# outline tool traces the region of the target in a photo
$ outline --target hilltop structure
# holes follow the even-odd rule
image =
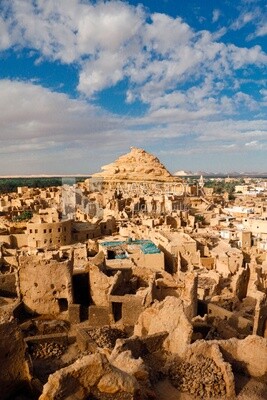
[[[159,160],[158,158],[142,149],[141,148],[131,147],[131,151],[128,153],[119,157],[119,158],[112,163],[102,167],[102,172],[97,173],[93,175],[93,178],[101,178],[104,180],[129,181],[170,181],[174,180],[173,176],[170,173],[165,167]]]

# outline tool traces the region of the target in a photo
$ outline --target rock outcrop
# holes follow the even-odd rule
[[[170,173],[159,160],[158,158],[142,149],[132,147],[130,153],[120,156],[117,160],[110,164],[106,165],[102,167],[102,172],[97,173],[93,175],[93,178],[102,178],[106,180],[118,180],[155,181],[164,181],[175,180]]]

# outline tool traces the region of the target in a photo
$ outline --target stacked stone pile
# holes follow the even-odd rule
[[[36,359],[59,358],[60,358],[65,351],[66,351],[66,347],[64,345],[54,342],[45,342],[43,343],[33,344],[31,347],[30,352],[33,358]]]
[[[88,334],[92,340],[96,343],[98,347],[105,348],[113,349],[115,345],[117,339],[122,338],[126,338],[126,333],[121,330],[116,328],[112,328],[108,326],[104,326],[104,327],[92,329],[87,331]]]
[[[181,363],[173,362],[169,370],[169,376],[172,384],[179,390],[183,392],[188,392],[196,397],[204,399],[211,398],[225,398],[226,394],[226,387],[222,372],[213,360],[207,357],[200,356],[196,363],[180,362]]]

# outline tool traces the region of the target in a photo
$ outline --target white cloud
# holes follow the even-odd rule
[[[246,142],[250,139],[254,139],[256,137],[260,137],[264,140],[267,140],[267,120],[241,120],[223,119],[225,120],[211,121],[207,121],[202,127],[199,122],[195,128],[195,130],[199,135],[198,140],[206,142],[211,141],[226,141],[230,140],[235,141],[238,143]]]
[[[232,29],[237,30],[241,29],[242,28],[247,24],[254,20],[258,17],[259,10],[258,8],[253,11],[254,12],[249,12],[243,11],[239,16],[234,22],[231,26]]]
[[[212,152],[253,151],[257,148],[244,144],[258,141],[262,145],[257,147],[260,151],[267,146],[267,122],[263,120],[235,120],[227,119],[218,113],[214,114],[214,104],[205,103],[196,110],[191,110],[184,108],[177,110],[177,105],[187,104],[188,99],[177,93],[161,99],[160,107],[156,107],[141,118],[120,117],[111,115],[81,100],[70,99],[67,95],[52,92],[35,84],[20,81],[0,80],[0,107],[1,111],[0,120],[1,129],[0,133],[1,147],[0,168],[1,174],[10,173],[60,173],[91,172],[99,169],[101,165],[110,162],[120,154],[128,150],[131,145],[143,147],[150,147],[159,140],[164,139],[169,150],[181,141],[181,151],[188,151],[192,154],[205,154],[208,150]],[[197,100],[204,98],[209,92],[210,81],[194,95]],[[183,137],[190,137],[190,149],[186,149],[183,144]],[[208,118],[214,115],[218,118],[213,122]],[[96,152],[102,157],[95,157]]]
[[[196,32],[179,17],[175,18],[157,13],[149,15],[150,21],[141,6],[135,7],[121,1],[87,3],[76,0],[72,0],[67,3],[63,0],[47,1],[14,0],[10,3],[6,0],[5,4],[10,7],[8,22],[13,44],[30,47],[40,53],[40,60],[45,57],[65,63],[76,63],[79,71],[79,90],[89,98],[102,89],[113,86],[126,77],[130,83],[127,100],[129,102],[138,98],[149,104],[157,97],[163,96],[166,91],[176,90],[177,86],[187,81],[193,87],[196,80],[215,79],[225,81],[225,77],[234,77],[236,69],[246,68],[249,63],[258,66],[267,63],[267,57],[258,45],[251,48],[240,48],[231,44],[227,45],[218,41],[226,29],[212,34],[207,31]],[[239,20],[246,24],[253,16],[248,13],[243,13]],[[218,17],[219,10],[214,10],[214,18]]]
[[[255,36],[266,36],[267,34],[267,22],[265,22],[265,25],[262,25],[258,26],[256,32],[255,31]]]
[[[84,64],[82,71],[80,74],[78,89],[82,92],[88,95],[92,94],[103,89],[103,88],[113,86],[119,81],[123,79],[123,68],[125,60],[123,56],[122,58],[119,53],[111,53],[106,51],[97,59],[93,61],[90,61]]]
[[[8,26],[7,24],[1,16],[0,17],[0,51],[7,49],[10,46],[11,42],[8,30]]]
[[[259,106],[259,103],[252,98],[252,96],[242,92],[238,92],[233,96],[233,100],[235,104],[236,109],[239,110],[242,105],[242,107],[243,111],[246,107],[249,110],[257,110]]]
[[[134,8],[119,1],[115,2],[99,3],[95,6],[87,6],[84,10],[84,14],[79,16],[79,20],[77,26],[77,43],[80,54],[93,54],[98,50],[108,50],[112,53],[117,51],[120,47],[124,45],[138,34],[140,28],[143,22],[144,15],[141,7]]]
[[[248,48],[222,42],[221,36],[226,32],[225,28],[212,34],[206,30],[195,31],[179,17],[175,18],[159,13],[149,14],[140,6],[134,7],[123,1],[91,1],[1,0],[9,10],[7,19],[0,18],[0,51],[12,46],[16,49],[27,47],[39,55],[39,63],[46,59],[76,66],[79,76],[79,83],[77,88],[87,101],[69,99],[67,95],[53,92],[31,83],[5,80],[0,82],[0,121],[1,125],[0,138],[6,153],[14,154],[17,150],[21,156],[32,153],[31,158],[38,160],[35,154],[45,154],[51,168],[62,158],[63,164],[67,165],[66,157],[77,157],[79,169],[86,158],[86,148],[93,157],[95,149],[104,146],[115,153],[119,148],[123,150],[133,144],[142,146],[155,140],[179,140],[184,136],[194,136],[191,152],[204,153],[209,148],[212,152],[220,148],[224,151],[233,151],[239,148],[243,151],[252,151],[257,147],[248,144],[258,140],[263,150],[266,139],[266,122],[255,115],[255,111],[263,115],[267,97],[265,88],[260,91],[262,98],[258,100],[259,89],[255,96],[245,90],[250,77],[250,67],[254,71],[267,65],[267,56],[259,45]],[[107,113],[89,103],[99,91],[115,85],[123,79],[127,81],[126,95],[128,103],[139,100],[147,105],[148,112],[141,118],[122,118]],[[256,13],[244,11],[233,27],[239,29],[250,22],[256,23]],[[239,114],[254,111],[252,120],[239,120]],[[264,83],[251,76],[250,83],[261,89]],[[217,21],[220,16],[220,10],[213,10],[213,22]],[[258,20],[258,32],[264,33],[263,27]],[[6,158],[2,153],[1,164],[5,165]]]
[[[41,140],[56,143],[67,144],[69,140],[92,139],[97,141],[98,135],[104,132],[107,133],[111,130],[116,129],[119,125],[121,119],[112,117],[110,114],[102,112],[99,108],[92,106],[85,102],[78,100],[69,99],[67,95],[49,91],[49,90],[33,84],[19,81],[0,80],[0,107],[1,111],[0,120],[1,127],[0,136],[1,141],[21,141],[22,144],[27,140]]]
[[[257,45],[249,49],[247,48],[240,48],[232,44],[228,46],[228,52],[227,56],[230,58],[231,56],[233,66],[235,69],[239,69],[249,64],[253,65],[266,65],[267,63],[267,54],[262,51],[261,47]]]
[[[86,4],[76,0],[72,0],[67,3],[63,0],[53,1],[47,1],[39,0],[35,2],[24,0],[13,0],[10,5],[12,11],[9,21],[13,31],[12,33],[13,43],[32,48],[40,52],[42,57],[47,57],[53,60],[59,60],[64,63],[78,63],[81,69],[79,88],[89,95],[107,86],[114,84],[123,77],[123,68],[133,53],[141,49],[134,43],[139,41],[138,33],[144,21],[144,14],[141,7],[132,7],[120,1],[114,2],[99,2],[95,4]]]
[[[266,106],[267,104],[267,89],[262,89],[261,88],[260,93],[262,96],[263,100]]]
[[[261,7],[260,3],[256,1],[257,4],[250,5],[248,1],[247,3],[238,17],[231,25],[230,28],[234,30],[240,30],[248,24],[255,30],[247,36],[247,40],[252,40],[258,37],[264,36],[267,34],[267,30],[266,26],[267,22],[266,13],[266,5]]]
[[[217,22],[219,18],[221,15],[221,13],[219,9],[214,9],[212,15],[212,21],[213,23]]]
[[[164,14],[154,13],[151,17],[152,23],[146,24],[145,29],[144,38],[144,42],[147,46],[147,50],[154,50],[158,54],[167,56],[172,54],[174,51],[174,42],[176,50],[178,50],[183,46],[188,44],[193,37],[193,32],[189,26],[185,23],[184,23],[180,17],[173,18]]]
[[[267,144],[265,141],[264,143],[254,140],[256,141],[252,141],[245,143],[246,150],[252,151],[250,150],[256,151],[260,151],[264,150],[264,152],[267,148]]]

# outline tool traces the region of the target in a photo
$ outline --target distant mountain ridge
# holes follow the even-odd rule
[[[188,176],[206,176],[213,177],[211,176],[218,177],[228,177],[226,176],[233,177],[267,177],[267,172],[238,172],[234,171],[230,172],[216,172],[197,171],[195,172],[182,170],[178,170],[172,175],[177,176],[185,177]]]

